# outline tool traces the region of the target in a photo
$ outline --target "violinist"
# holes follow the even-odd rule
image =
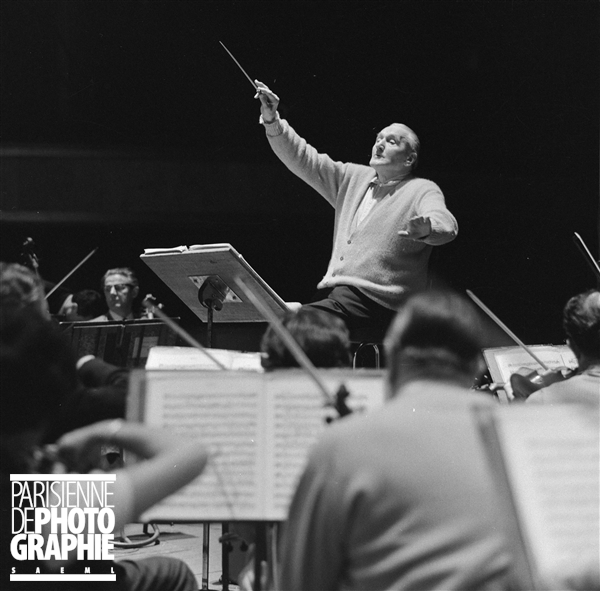
[[[97,290],[88,289],[78,291],[68,298],[66,302],[63,306],[65,310],[65,320],[74,322],[79,321],[86,321],[91,320],[101,314],[104,309],[104,298]]]
[[[578,367],[574,375],[566,379],[554,383],[531,394],[527,399],[528,403],[588,402],[597,406],[600,402],[600,291],[593,289],[570,298],[563,310],[563,326],[567,339],[567,344],[572,350],[578,362]]]
[[[298,343],[309,359],[317,367],[350,367],[350,342],[348,329],[343,321],[335,316],[309,307],[303,307],[298,310],[289,312],[282,318],[282,323]],[[271,327],[266,330],[261,342],[262,362],[263,367],[268,370],[282,368],[299,367],[298,363],[274,329]]]
[[[119,419],[101,421],[65,434],[52,446],[43,446],[47,430],[59,416],[61,407],[68,403],[77,387],[78,377],[69,344],[54,323],[25,307],[7,310],[3,308],[0,317],[0,387],[3,392],[0,437],[1,493],[2,505],[0,535],[0,553],[4,570],[1,588],[22,590],[55,589],[65,590],[98,589],[105,591],[150,591],[155,588],[164,591],[197,591],[198,585],[195,575],[182,560],[165,556],[89,562],[88,553],[74,563],[74,556],[68,555],[66,561],[59,561],[60,552],[47,552],[46,558],[36,563],[44,575],[56,574],[61,566],[65,575],[81,572],[87,566],[96,572],[114,571],[116,581],[87,582],[63,580],[57,583],[32,581],[9,582],[7,572],[14,568],[19,575],[27,566],[16,560],[11,552],[12,529],[9,525],[9,509],[12,503],[10,475],[34,473],[87,473],[94,467],[100,445],[107,443],[116,444],[144,460],[140,463],[120,470],[111,494],[114,505],[115,531],[136,520],[142,512],[189,482],[203,471],[208,458],[207,449],[197,441]],[[32,507],[43,495],[35,494],[22,499],[23,507]],[[86,507],[76,496],[69,494],[70,506]]]
[[[296,311],[289,311],[281,319],[282,325],[296,341],[316,368],[337,368],[350,367],[351,360],[349,332],[343,320],[331,314],[307,307],[302,307]],[[265,332],[261,341],[262,366],[267,371],[290,368],[296,368],[300,365],[271,325]],[[249,561],[235,578],[242,588],[251,589],[253,585],[255,567],[254,562],[255,527],[253,523],[239,522],[230,525],[230,532],[250,545]]]
[[[454,294],[429,291],[411,296],[397,316],[386,338],[387,384],[390,397],[383,407],[366,415],[354,414],[332,424],[313,448],[293,499],[283,534],[279,588],[290,590],[323,589],[508,589],[512,554],[502,533],[503,517],[481,438],[472,418],[473,407],[493,407],[495,403],[486,395],[469,390],[474,379],[484,369],[480,354],[484,338],[483,328],[469,302]]]

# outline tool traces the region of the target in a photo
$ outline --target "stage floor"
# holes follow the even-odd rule
[[[137,548],[123,548],[115,547],[115,560],[130,559],[134,560],[157,555],[169,556],[183,560],[192,570],[198,580],[198,589],[202,589],[203,576],[202,567],[203,524],[178,523],[176,524],[159,524],[160,534],[158,539],[160,543]],[[222,527],[220,523],[210,524],[208,587],[203,587],[213,590],[222,590],[221,578],[222,572],[222,547],[219,539],[222,534]],[[230,560],[230,579],[235,580],[238,571],[246,562],[245,552],[240,551],[240,543],[234,543],[234,550],[229,554]],[[136,542],[144,538],[142,524],[131,524],[126,527],[125,534],[132,541]],[[239,587],[231,582],[228,587],[233,591],[237,591]]]

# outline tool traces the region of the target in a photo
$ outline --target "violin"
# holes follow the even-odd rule
[[[346,401],[350,394],[343,382],[339,387],[335,395],[330,392],[329,388],[320,375],[317,369],[293,336],[269,307],[260,295],[240,278],[236,277],[235,282],[248,299],[269,323],[299,365],[313,380],[323,395],[326,407],[330,407],[336,410],[340,418],[349,415],[352,411]],[[325,422],[331,422],[330,418]]]
[[[469,290],[466,291],[470,298],[512,339],[536,361],[541,366],[542,370],[532,370],[529,368],[521,368],[516,372],[511,375],[509,379],[513,393],[514,398],[518,400],[525,400],[533,393],[552,384],[565,380],[575,375],[576,371],[566,368],[549,369],[542,360],[538,358],[532,350],[526,345],[478,298]]]
[[[39,278],[39,260],[37,255],[35,251],[36,250],[36,246],[34,241],[32,237],[27,237],[22,244],[22,249],[20,254],[23,264],[33,270]]]
[[[526,368],[521,368],[510,376],[510,382],[515,400],[525,400],[532,394],[537,391],[547,387],[552,384],[566,380],[573,376],[577,372],[574,369],[562,368],[542,370],[533,370]]]

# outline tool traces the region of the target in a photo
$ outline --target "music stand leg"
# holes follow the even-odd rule
[[[210,531],[210,523],[206,522],[203,525],[203,536],[202,559],[202,590],[205,591],[209,589],[209,553]]]
[[[267,563],[269,565],[268,572],[268,582],[269,588],[275,589],[279,589],[279,562],[278,553],[279,531],[279,525],[276,521],[268,526],[267,535],[267,542],[268,546],[267,550],[268,554]]]
[[[267,561],[267,524],[264,522],[257,522],[256,525],[255,560],[254,565],[254,591],[262,591],[262,564]]]
[[[222,587],[223,591],[228,591],[230,579],[229,578],[229,557],[230,543],[228,540],[229,526],[229,522],[223,522],[222,525]]]

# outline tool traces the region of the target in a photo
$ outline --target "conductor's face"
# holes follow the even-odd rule
[[[109,310],[121,316],[127,316],[132,310],[133,301],[139,292],[139,287],[132,285],[129,279],[125,275],[116,274],[110,275],[105,279],[104,288],[104,293]]]
[[[380,173],[388,177],[405,172],[410,172],[414,159],[414,153],[410,146],[405,139],[406,128],[399,124],[393,124],[380,131],[376,138],[372,151],[370,166]]]

